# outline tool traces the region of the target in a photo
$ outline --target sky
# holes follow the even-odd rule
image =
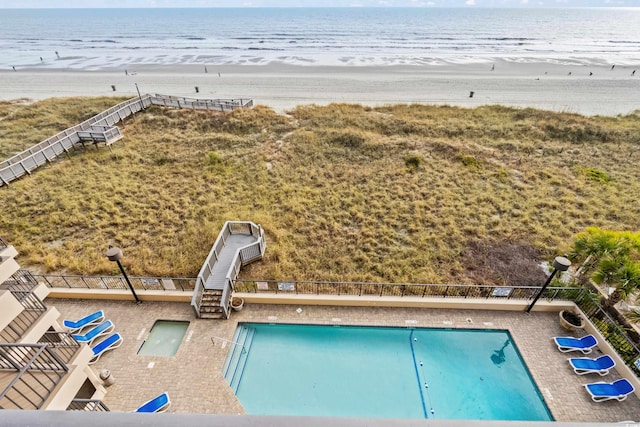
[[[640,7],[640,0],[20,0],[0,0],[0,9],[6,8],[137,8],[172,7],[176,8],[191,7],[468,7],[612,7]]]

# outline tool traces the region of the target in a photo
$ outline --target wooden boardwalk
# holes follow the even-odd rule
[[[229,111],[239,108],[247,108],[253,106],[253,101],[249,99],[212,99],[212,100],[176,97],[158,94],[152,95],[147,94],[123,102],[77,125],[63,131],[0,163],[0,187],[28,174],[41,166],[51,162],[71,149],[89,142],[94,144],[103,143],[107,146],[122,138],[122,134],[120,130],[115,124],[140,111],[152,105],[156,105],[169,107],[221,111]]]
[[[230,313],[230,305],[235,282],[242,267],[263,257],[266,246],[264,231],[259,225],[245,221],[227,221],[222,228],[207,257],[198,275],[191,303],[198,317],[211,318],[228,318]]]
[[[225,285],[227,274],[234,262],[234,259],[239,249],[258,241],[258,236],[238,234],[233,234],[226,239],[226,243],[223,247],[222,251],[219,253],[217,262],[214,265],[211,274],[204,285],[205,289],[219,290],[223,290]]]

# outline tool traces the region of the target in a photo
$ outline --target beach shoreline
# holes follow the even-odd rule
[[[503,61],[469,64],[358,66],[294,65],[274,62],[266,65],[216,65],[184,64],[168,65],[130,64],[125,67],[103,68],[95,71],[36,67],[0,71],[0,101],[23,99],[37,100],[55,97],[96,96],[135,96],[138,92],[202,98],[252,98],[256,105],[267,105],[280,113],[305,104],[353,103],[371,106],[404,103],[452,105],[472,108],[483,105],[501,105],[521,108],[526,107],[579,114],[612,116],[629,114],[640,109],[640,72],[634,73],[634,66],[586,65],[564,65],[545,62],[522,63]]]

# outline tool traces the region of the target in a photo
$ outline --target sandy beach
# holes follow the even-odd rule
[[[204,98],[252,98],[257,105],[265,105],[282,112],[302,104],[356,103],[372,106],[400,103],[445,104],[467,107],[496,104],[514,107],[527,107],[588,115],[624,115],[640,109],[640,70],[632,75],[634,66],[619,66],[612,70],[610,66],[561,65],[546,63],[497,62],[477,64],[366,66],[301,66],[273,63],[266,65],[209,65],[206,69],[201,65],[137,65],[95,71],[42,68],[34,67],[0,72],[0,100],[5,101],[24,98],[36,100],[54,97],[85,96],[136,96],[136,85],[141,92]]]

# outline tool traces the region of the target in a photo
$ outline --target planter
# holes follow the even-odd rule
[[[231,308],[235,311],[241,311],[244,305],[244,299],[239,297],[233,297],[231,301]]]
[[[585,325],[585,320],[580,314],[570,311],[561,310],[559,314],[560,324],[565,330],[570,331],[574,331],[578,329],[583,329]]]

